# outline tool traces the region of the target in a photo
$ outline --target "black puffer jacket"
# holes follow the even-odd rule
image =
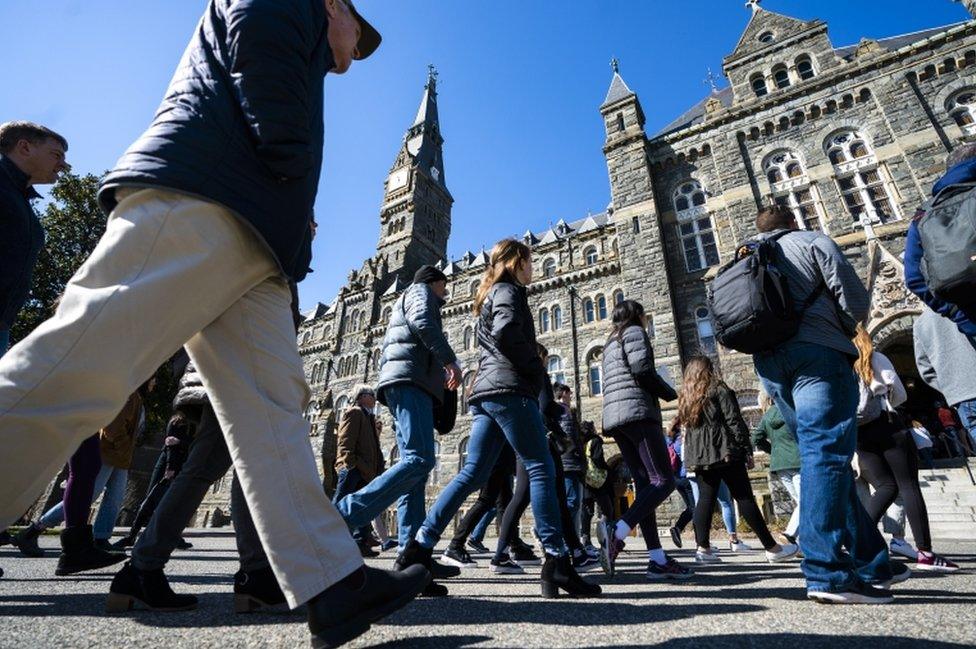
[[[480,352],[476,379],[473,383],[469,401],[502,394],[517,394],[537,400],[544,385],[545,369],[538,354],[533,317],[529,309],[525,287],[517,284],[512,277],[505,276],[490,289],[483,304],[477,324],[477,336]]]
[[[583,455],[583,444],[578,422],[574,411],[564,404],[559,404],[562,410],[559,417],[559,425],[570,444],[561,457],[565,473],[584,473],[586,469],[585,459]]]
[[[661,423],[661,414],[658,398],[671,401],[677,398],[675,391],[657,374],[651,345],[644,330],[640,326],[634,325],[626,328],[620,337],[612,335],[605,346],[603,357],[603,426],[605,433],[628,423],[650,420]]]
[[[324,75],[335,65],[326,35],[327,19],[323,0],[210,0],[149,128],[132,144],[104,180],[98,198],[106,214],[114,208],[116,187],[160,187],[210,200],[225,206],[251,226],[264,239],[285,274],[298,281],[307,273],[311,242],[310,221],[322,164]]]
[[[726,458],[736,461],[744,461],[747,455],[752,455],[750,432],[741,414],[735,392],[724,383],[718,383],[707,395],[699,423],[693,426],[685,423],[683,435],[683,450],[685,467],[690,472],[724,463]]]

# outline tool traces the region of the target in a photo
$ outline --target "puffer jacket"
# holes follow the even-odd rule
[[[327,36],[327,15],[322,0],[210,0],[150,126],[129,148],[103,180],[98,201],[107,215],[116,205],[115,190],[122,187],[163,188],[222,204],[262,237],[285,275],[297,281],[307,273],[311,244],[310,220],[319,182],[324,138],[323,107],[324,76],[335,64]]]
[[[583,448],[582,439],[576,415],[570,407],[564,404],[559,404],[562,410],[559,419],[559,425],[565,436],[571,444],[561,456],[563,466],[565,473],[584,473],[586,469],[585,459],[583,455]]]
[[[505,275],[489,291],[482,306],[476,327],[478,344],[480,349],[477,375],[472,385],[469,403],[487,397],[508,394],[515,394],[538,400],[539,394],[544,387],[545,368],[538,353],[533,317],[528,305],[526,288],[516,283],[512,277]]]
[[[684,461],[689,473],[723,463],[726,458],[737,461],[744,461],[747,456],[752,454],[750,431],[741,414],[735,392],[721,381],[708,394],[698,424],[693,426],[686,424],[683,431],[684,445]]]
[[[444,394],[445,366],[456,361],[456,356],[443,333],[440,309],[444,303],[425,282],[410,285],[396,303],[382,345],[381,364],[377,386],[378,399],[386,406],[384,388],[400,384],[412,384],[424,390],[438,403],[442,402]]]
[[[190,360],[187,364],[178,384],[178,390],[173,403],[174,408],[183,408],[189,406],[198,406],[209,405],[210,401],[207,392],[203,385],[202,380],[193,363]]]
[[[606,434],[613,429],[636,421],[651,421],[660,423],[662,419],[658,399],[671,401],[677,398],[675,391],[656,372],[652,347],[644,331],[638,324],[625,328],[620,336],[612,335],[604,346],[603,363],[603,428]]]

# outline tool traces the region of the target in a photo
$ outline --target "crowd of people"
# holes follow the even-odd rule
[[[67,139],[43,126],[21,121],[0,125],[0,215],[9,226],[0,251],[0,500],[0,526],[19,519],[67,460],[64,501],[8,539],[29,557],[41,554],[38,535],[64,521],[58,576],[122,565],[109,586],[107,611],[195,609],[197,597],[172,591],[163,570],[210,486],[233,468],[232,516],[241,566],[233,580],[236,611],[306,604],[313,647],[340,646],[418,596],[447,597],[449,580],[489,553],[492,573],[511,574],[539,564],[542,597],[598,598],[606,587],[580,575],[599,567],[612,578],[628,540],[638,528],[647,549],[647,579],[693,579],[694,566],[680,563],[662,548],[656,512],[676,489],[687,506],[669,530],[676,547],[692,523],[698,564],[722,561],[711,539],[713,513],[720,504],[733,553],[753,550],[737,534],[736,512],[745,519],[770,563],[801,556],[808,597],[819,602],[881,604],[894,600],[889,588],[912,574],[892,553],[911,555],[916,570],[951,572],[959,567],[934,551],[918,477],[920,437],[901,409],[907,392],[889,360],[874,349],[865,325],[869,300],[863,283],[834,240],[820,232],[798,231],[792,212],[776,205],[757,212],[757,237],[735,254],[774,266],[791,296],[790,333],[752,356],[768,405],[761,424],[750,431],[734,393],[707,355],[686,359],[679,389],[658,373],[644,307],[631,298],[616,304],[604,350],[602,433],[573,410],[569,386],[551,383],[527,297],[533,276],[532,249],[514,238],[495,244],[474,299],[478,354],[475,378],[465,399],[473,419],[465,463],[428,510],[425,499],[437,434],[454,428],[462,371],[441,324],[448,279],[434,266],[422,266],[397,300],[385,335],[377,384],[357,387],[338,424],[337,487],[330,500],[322,489],[303,414],[310,394],[296,345],[295,286],[309,270],[314,223],[312,212],[322,159],[322,89],[326,72],[341,73],[379,47],[380,36],[347,0],[212,1],[153,121],[102,182],[98,200],[108,216],[106,235],[67,285],[54,316],[8,350],[8,332],[29,291],[31,272],[43,243],[43,231],[31,205],[36,185],[53,182],[66,168]],[[927,283],[923,225],[932,206],[956,199],[976,177],[976,146],[961,146],[950,155],[947,173],[909,229],[905,259],[907,285],[926,305],[914,328],[920,377],[945,398],[945,422],[961,449],[976,440],[976,303],[951,302]],[[145,401],[155,370],[181,349],[179,389],[155,475],[130,531],[114,545],[110,541],[133,453],[145,426]],[[775,538],[752,492],[754,448],[770,453],[769,470],[797,504],[780,541]],[[903,506],[917,549],[885,543],[878,524],[897,502]],[[380,404],[392,415],[400,461],[386,468],[380,447]],[[621,508],[614,490],[611,447],[633,482],[633,501]],[[473,493],[478,495],[438,558],[434,549]],[[519,537],[519,520],[530,506],[538,548]],[[390,570],[363,563],[378,551],[397,550]],[[483,544],[491,520],[499,521],[495,553]],[[385,513],[396,504],[396,538],[389,538]],[[102,497],[94,528],[88,524],[92,503]],[[674,415],[666,435],[662,401]]]

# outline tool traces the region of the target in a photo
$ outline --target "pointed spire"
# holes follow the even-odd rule
[[[404,146],[405,152],[416,167],[422,170],[432,179],[446,189],[442,152],[443,139],[440,133],[437,99],[437,90],[438,72],[432,63],[428,68],[428,74],[421,102],[413,124],[406,132]],[[406,162],[403,149],[394,166]]]
[[[438,76],[438,72],[433,64],[428,64],[428,77],[425,86],[425,91],[413,125],[416,127],[429,122],[436,125],[438,121],[438,113],[436,101],[437,96],[436,85]]]
[[[619,60],[614,57],[611,61],[611,67],[613,71],[613,75],[610,87],[602,106],[606,106],[626,98],[634,94],[623,80],[619,73]]]

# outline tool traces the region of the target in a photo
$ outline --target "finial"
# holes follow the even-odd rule
[[[707,69],[707,74],[703,82],[711,87],[712,93],[718,93],[718,88],[716,82],[720,77],[712,72],[711,68],[709,66]]]
[[[434,65],[432,63],[427,66],[428,68],[428,83],[436,82],[439,73],[437,71]]]
[[[614,73],[617,74],[619,73],[619,60],[615,57],[611,59],[611,66]]]
[[[753,14],[757,14],[760,9],[760,4],[762,0],[748,0],[745,5],[746,7],[751,9]]]

